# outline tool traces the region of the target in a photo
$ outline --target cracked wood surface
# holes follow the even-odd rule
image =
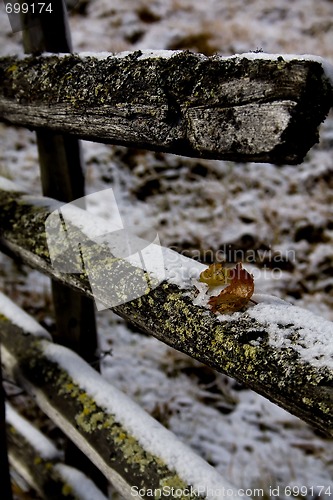
[[[58,132],[72,134],[84,139],[168,152],[188,156],[230,160],[241,162],[248,161],[297,164],[301,162],[307,152],[318,140],[318,127],[325,118],[332,104],[332,88],[320,62],[280,56],[240,55],[226,58],[219,56],[208,57],[184,51],[134,52],[115,55],[108,54],[84,55],[48,55],[36,57],[0,57],[0,119],[9,123],[36,129],[44,128]]]

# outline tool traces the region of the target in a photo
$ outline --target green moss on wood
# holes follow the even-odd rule
[[[117,462],[117,467],[121,461],[123,467],[133,468],[133,474],[139,478],[140,476],[141,485],[144,482],[147,486],[151,480],[152,482],[149,487],[160,488],[167,484],[175,488],[180,488],[184,490],[189,486],[184,481],[167,467],[160,457],[154,456],[143,448],[137,439],[126,430],[114,415],[106,413],[102,408],[98,406],[93,398],[75,383],[71,377],[65,372],[61,370],[61,374],[56,378],[55,383],[59,396],[62,396],[73,401],[77,410],[74,417],[76,425],[81,433],[92,435],[99,431],[103,431],[103,435],[106,437],[110,451],[111,461],[113,465]],[[144,475],[147,475],[147,480],[143,479]]]

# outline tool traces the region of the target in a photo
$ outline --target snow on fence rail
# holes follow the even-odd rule
[[[257,297],[259,304],[250,307],[244,312],[220,315],[212,314],[207,305],[207,296],[200,300],[198,277],[205,266],[168,249],[163,249],[165,277],[161,282],[147,288],[147,292],[139,298],[126,302],[126,293],[131,293],[131,285],[136,282],[139,268],[120,258],[116,258],[105,251],[105,244],[92,240],[91,232],[95,225],[102,224],[101,220],[91,215],[89,221],[87,212],[78,209],[66,223],[70,252],[63,251],[63,247],[59,247],[57,266],[52,266],[45,230],[45,222],[53,211],[63,205],[50,199],[29,196],[12,183],[2,179],[0,186],[0,211],[1,247],[38,270],[90,297],[98,296],[98,301],[109,305],[110,283],[116,283],[123,303],[113,308],[115,312],[144,331],[171,346],[244,383],[277,404],[328,434],[333,436],[333,324],[307,311],[270,297]],[[62,265],[67,266],[71,258],[71,271],[66,274],[59,271]],[[90,284],[89,276],[97,277],[93,293]]]
[[[226,496],[239,497],[237,490],[217,473],[215,469],[198,456],[130,399],[110,384],[74,352],[51,341],[48,333],[37,323],[0,292],[0,327],[2,360],[6,370],[27,392],[33,396],[40,407],[89,458],[103,473],[124,498],[138,497],[143,498],[176,498],[187,499],[220,498]],[[39,475],[39,484],[44,481],[46,469],[52,469],[53,480],[59,481],[59,473],[66,478],[66,469],[60,466],[48,467],[44,462],[50,459],[49,446],[36,437],[28,438],[41,460],[32,468],[34,476]],[[22,435],[22,422],[9,416],[9,421]],[[73,490],[77,490],[77,484],[74,479]],[[29,327],[22,328],[23,323]]]
[[[64,453],[57,448],[52,441],[43,434],[28,421],[21,416],[9,403],[6,403],[6,411],[7,433],[9,445],[9,458],[12,465],[26,481],[30,485],[44,498],[51,500],[59,500],[63,495],[69,500],[108,500],[89,478],[88,478],[80,471],[63,463]]]
[[[0,120],[35,129],[47,128],[56,132],[73,134],[78,137],[103,142],[115,143],[197,157],[278,163],[300,163],[309,149],[318,141],[318,127],[326,116],[332,104],[332,87],[329,77],[333,72],[321,58],[313,56],[308,57],[249,53],[230,57],[209,57],[184,51],[137,51],[115,55],[109,53],[95,54],[67,54],[0,58]]]

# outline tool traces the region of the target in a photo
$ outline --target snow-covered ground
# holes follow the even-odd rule
[[[267,292],[333,320],[333,158],[333,119],[331,115],[321,127],[321,143],[313,148],[301,166],[284,166],[199,160],[87,142],[83,143],[88,193],[110,187],[114,189],[123,219],[128,225],[146,228],[155,227],[163,244],[207,263],[223,253],[229,258],[243,256],[249,263],[245,268],[259,270],[261,275],[256,281],[256,293]],[[234,381],[211,370],[151,338],[130,330],[124,322],[109,311],[98,312],[101,349],[113,353],[104,359],[104,375],[179,436],[239,488],[264,488],[266,498],[274,497],[270,488],[280,487],[278,498],[287,498],[286,485],[307,486],[306,498],[315,498],[320,486],[331,487],[322,498],[333,496],[333,460],[332,441],[322,438],[308,426],[251,391],[243,389]],[[88,0],[75,3],[82,8],[72,11],[70,19],[74,51],[117,51],[139,49],[189,49],[210,55],[217,52],[225,55],[259,49],[274,53],[310,53],[324,57],[333,63],[333,2],[328,0],[302,0],[271,2],[262,0],[137,0]],[[40,193],[34,133],[1,125],[0,174],[16,181],[31,192]],[[0,257],[0,287],[47,325],[52,324],[48,281],[36,272],[18,267],[5,257]],[[2,4],[0,10],[0,54],[22,52],[20,32],[13,34]],[[264,267],[271,269],[272,279],[264,278]],[[107,210],[101,205],[95,208],[101,216]]]

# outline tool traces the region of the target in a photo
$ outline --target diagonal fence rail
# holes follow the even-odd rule
[[[189,499],[218,498],[225,496],[239,497],[237,490],[214,469],[130,399],[110,384],[75,353],[67,348],[53,343],[44,329],[0,292],[0,331],[2,360],[7,373],[34,398],[40,407],[86,455],[125,498],[172,498]],[[29,466],[38,477],[37,484],[41,490],[46,477],[59,485],[59,467],[47,466],[47,457],[42,458],[44,447],[35,467]],[[45,477],[48,467],[51,473]]]
[[[80,471],[63,463],[64,455],[53,442],[27,420],[20,415],[10,403],[6,403],[6,411],[7,433],[9,445],[9,459],[11,464],[24,480],[30,485],[44,498],[51,500],[58,500],[63,497],[69,500],[108,500],[104,495],[87,476]]]
[[[154,282],[157,275],[147,278],[147,291],[140,297],[130,301],[139,276],[147,274],[145,270],[113,255],[102,241],[95,241],[91,235],[92,228],[102,224],[101,220],[78,208],[72,211],[70,218],[66,220],[67,236],[66,247],[59,243],[56,267],[52,264],[44,225],[51,214],[61,209],[61,205],[53,200],[26,195],[16,186],[3,179],[0,185],[0,211],[1,247],[40,271],[90,297],[95,298],[107,308],[112,306],[110,295],[116,287],[120,298],[113,310],[140,329],[169,345],[246,384],[251,388],[329,435],[333,435],[333,346],[331,340],[333,333],[333,324],[298,307],[267,297],[259,304],[249,307],[246,311],[225,315],[212,314],[207,305],[207,296],[200,298],[198,287],[199,274],[206,267],[169,249],[162,249],[164,271],[163,278]],[[153,244],[150,250],[150,260],[154,260],[161,247]],[[58,271],[71,260],[71,269],[66,273]],[[112,233],[107,236],[108,243],[112,238]]]

